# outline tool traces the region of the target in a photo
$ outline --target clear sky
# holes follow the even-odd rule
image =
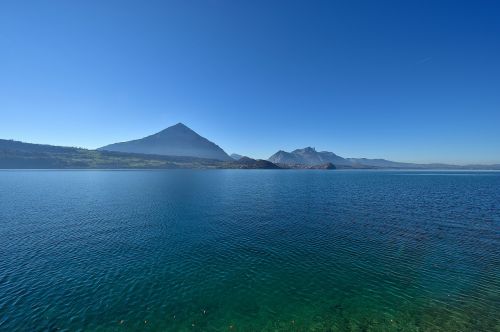
[[[347,157],[379,157],[399,161],[472,163],[500,162],[500,1],[271,1],[191,1],[88,1],[37,1],[1,0],[0,5],[0,137],[31,142],[94,148],[110,143],[143,137],[181,121],[227,151],[265,159],[279,149],[288,150],[311,146]]]

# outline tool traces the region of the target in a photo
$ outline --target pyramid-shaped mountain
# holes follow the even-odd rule
[[[226,161],[234,160],[222,149],[214,143],[201,136],[183,124],[179,123],[157,133],[140,139],[112,144],[99,148],[99,150],[133,153],[161,155],[174,156],[185,156],[219,160]]]

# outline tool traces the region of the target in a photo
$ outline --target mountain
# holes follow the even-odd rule
[[[256,160],[248,158],[237,161],[233,160],[229,161],[183,156],[170,156],[139,154],[100,150],[90,150],[78,148],[25,143],[17,141],[0,139],[0,169],[176,169],[180,168],[189,169],[201,168],[228,169],[273,169],[279,167],[268,161]]]
[[[234,153],[233,153],[229,156],[235,160],[239,160],[244,157],[244,156]]]
[[[353,158],[344,158],[331,152],[325,151],[318,152],[313,147],[308,147],[301,149],[297,149],[291,152],[286,152],[281,150],[271,156],[268,160],[278,165],[283,168],[317,168],[328,167],[325,165],[332,164],[335,168],[380,169],[450,169],[465,170],[469,169],[486,170],[486,169],[493,170],[500,169],[499,165],[495,164],[491,165],[468,165],[462,166],[436,163],[432,164],[424,164],[397,162],[381,159]]]
[[[173,156],[183,156],[229,161],[233,160],[224,150],[214,143],[201,136],[183,124],[179,123],[155,134],[139,139],[130,141],[111,144],[100,148],[98,150],[156,155]]]
[[[302,149],[297,149],[291,152],[286,152],[281,150],[271,156],[268,160],[276,164],[291,165],[296,165],[315,166],[330,163],[337,166],[351,166],[352,162],[335,154],[331,152],[325,151],[319,152],[311,147],[307,147]]]

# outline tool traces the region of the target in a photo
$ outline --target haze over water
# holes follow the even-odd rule
[[[121,330],[243,331],[364,330],[385,331],[448,330],[494,331],[499,329],[500,295],[500,172],[310,171],[169,170],[161,171],[0,171],[0,330]]]

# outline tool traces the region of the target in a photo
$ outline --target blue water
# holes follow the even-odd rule
[[[45,331],[49,330],[148,331],[346,331],[500,331],[500,172],[312,171],[286,170],[168,170],[164,171],[0,171],[0,330]]]

